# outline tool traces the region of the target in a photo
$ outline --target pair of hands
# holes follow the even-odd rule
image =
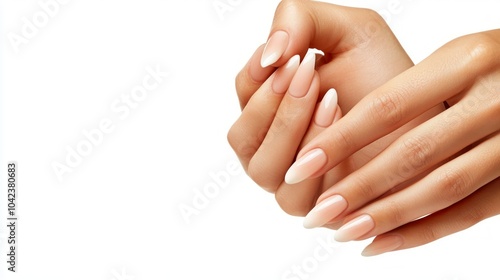
[[[362,254],[367,256],[418,246],[464,229],[482,220],[500,213],[500,30],[494,30],[458,38],[446,44],[415,66],[382,18],[373,11],[304,0],[284,0],[278,6],[267,44],[259,47],[236,78],[236,86],[242,113],[228,133],[228,140],[250,177],[264,189],[275,194],[278,204],[289,214],[301,216],[307,215],[303,223],[307,228],[323,226],[338,230],[334,237],[339,241],[360,240],[377,236]],[[321,49],[325,55],[306,54],[309,48]]]

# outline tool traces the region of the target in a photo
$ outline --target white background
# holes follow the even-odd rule
[[[26,19],[30,21],[43,10],[38,1],[2,0],[0,5],[1,25],[1,176],[5,183],[7,160],[17,160],[19,172],[17,273],[6,272],[6,184],[1,184],[1,279],[104,279],[108,280],[205,279],[282,279],[293,266],[307,264],[322,241],[331,237],[331,232],[323,229],[306,230],[301,227],[302,219],[288,216],[276,204],[273,197],[251,182],[241,170],[233,170],[236,159],[226,140],[226,132],[240,112],[234,88],[234,77],[258,45],[266,41],[277,0],[233,0],[231,9],[222,14],[215,9],[213,0],[73,1],[58,6],[58,10],[21,45],[16,46],[8,39],[15,34],[21,35]],[[371,258],[360,257],[360,251],[371,240],[335,245],[332,252],[306,275],[310,279],[438,279],[443,280],[498,279],[498,251],[500,247],[499,217],[485,221],[470,229],[422,247]],[[401,1],[402,11],[386,19],[414,61],[418,62],[444,43],[460,35],[500,27],[499,1]],[[77,164],[59,180],[53,168],[55,162],[66,164],[68,149],[74,149],[86,139],[83,132],[97,129],[100,122],[108,119],[114,128]],[[148,74],[147,67],[170,73],[155,90],[151,90],[126,117],[112,108],[113,104],[120,104],[121,95],[129,96]],[[192,206],[198,192],[215,181],[211,175],[230,171],[226,186],[206,201],[203,209],[185,220],[178,207]],[[339,4],[372,8],[384,14],[391,0],[373,1],[331,1]]]

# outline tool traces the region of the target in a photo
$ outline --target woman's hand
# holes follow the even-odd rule
[[[321,176],[367,145],[391,133],[435,106],[444,102],[450,106],[447,110],[402,135],[368,163],[334,185],[320,196],[316,206],[306,217],[305,224],[310,227],[321,226],[327,224],[342,225],[334,237],[339,241],[358,240],[380,235],[365,251],[366,256],[392,250],[414,247],[461,230],[483,219],[500,213],[500,92],[500,30],[494,30],[458,38],[442,47],[419,64],[404,72],[369,94],[353,107],[351,111],[304,146],[300,152],[297,160],[287,173],[287,183],[296,183],[306,179]],[[301,164],[302,158],[307,158],[307,163]]]
[[[287,213],[294,215],[305,215],[314,205],[319,195],[325,190],[370,160],[403,133],[442,111],[444,107],[438,104],[431,110],[383,138],[367,143],[354,154],[346,155],[329,168],[322,169],[320,175],[296,185],[290,185],[284,182],[285,173],[294,161],[299,149],[311,139],[323,131],[343,113],[349,112],[353,106],[367,94],[401,72],[414,65],[411,61],[383,19],[371,10],[345,7],[313,1],[285,0],[280,3],[277,9],[267,45],[259,47],[235,80],[242,113],[228,133],[228,140],[250,177],[264,189],[274,193],[279,204]],[[298,54],[303,57],[309,48],[321,49],[325,54],[315,65],[314,57],[304,58],[299,68]],[[336,104],[337,99],[333,91],[322,97],[331,88],[337,89],[339,110]],[[323,99],[321,105],[317,105],[319,99]]]

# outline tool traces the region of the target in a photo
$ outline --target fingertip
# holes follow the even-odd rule
[[[275,68],[273,67],[262,67],[260,62],[260,58],[261,58],[264,51],[265,46],[261,44],[257,49],[251,58],[249,62],[248,71],[250,77],[254,83],[262,83],[274,72]]]
[[[289,42],[289,34],[285,31],[281,30],[277,30],[270,36],[265,46],[261,57],[260,64],[263,69],[273,64],[279,60],[287,49]]]

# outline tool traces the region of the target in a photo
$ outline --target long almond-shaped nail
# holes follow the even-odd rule
[[[327,162],[327,157],[323,150],[319,148],[310,151],[297,160],[294,164],[290,167],[285,176],[285,182],[288,184],[295,184],[300,182],[308,178],[315,173],[324,166]]]
[[[338,98],[336,90],[332,88],[332,89],[328,90],[324,96],[317,109],[315,116],[314,122],[319,126],[324,127],[328,127],[333,123],[337,108],[338,102]]]
[[[403,245],[403,241],[401,237],[397,235],[388,235],[375,240],[365,248],[361,254],[364,256],[373,256],[378,255],[395,250],[402,246]]]
[[[289,61],[285,65],[281,67],[277,70],[272,84],[272,88],[275,93],[281,94],[285,93],[289,86],[291,81],[295,74],[299,66],[300,60],[300,55],[296,55],[289,59]]]
[[[346,209],[348,205],[346,200],[342,196],[338,195],[334,195],[325,199],[315,206],[306,216],[303,222],[303,226],[306,228],[313,228],[322,226],[328,222],[342,213]]]
[[[304,58],[296,72],[292,80],[288,91],[291,96],[298,98],[304,97],[308,92],[314,76],[314,72],[316,56],[316,53],[312,51],[309,51]]]
[[[273,33],[267,42],[261,58],[261,66],[264,68],[274,63],[279,60],[285,51],[288,46],[289,40],[289,36],[287,32],[279,30]]]
[[[374,222],[370,215],[365,214],[358,217],[344,225],[335,233],[334,238],[337,241],[341,242],[345,242],[353,240],[360,237],[365,234],[372,230],[375,226]]]

